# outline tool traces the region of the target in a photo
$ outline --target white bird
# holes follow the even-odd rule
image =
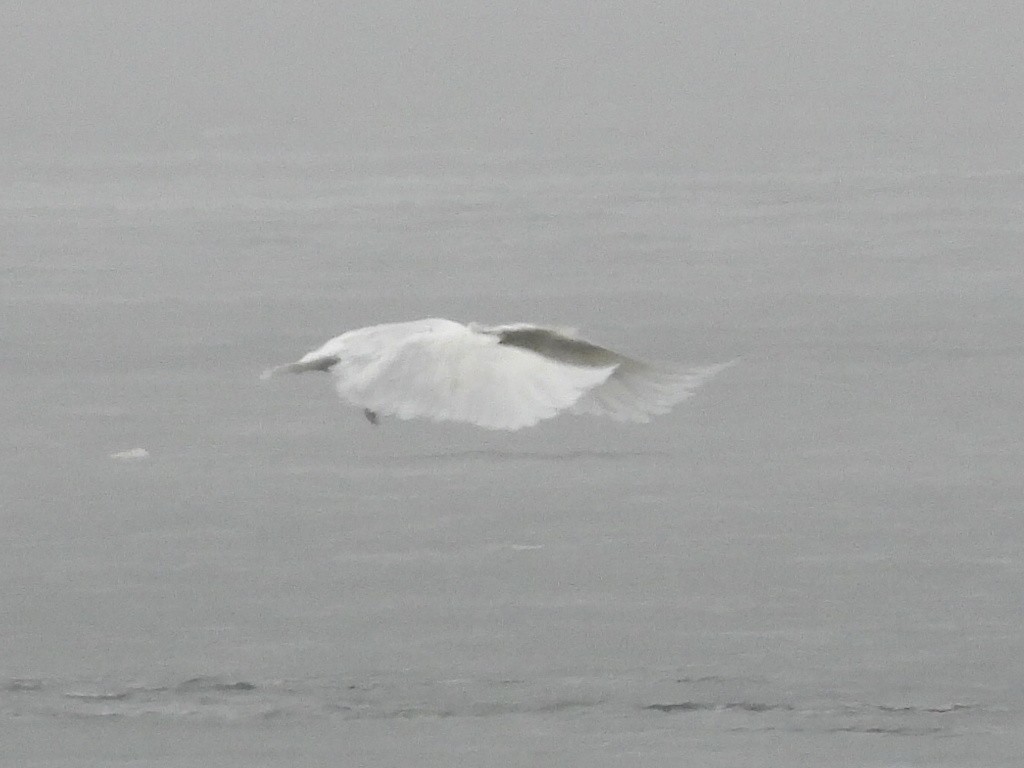
[[[489,327],[471,323],[467,325],[444,319],[421,320],[378,325],[345,332],[293,363],[265,370],[262,379],[280,372],[326,371],[332,373],[336,390],[343,399],[363,409],[368,420],[376,425],[379,415],[463,422],[490,429],[518,430],[565,412],[606,416],[619,421],[648,422],[650,415],[666,413],[729,363],[689,369],[647,364],[578,338],[573,331],[521,323]]]

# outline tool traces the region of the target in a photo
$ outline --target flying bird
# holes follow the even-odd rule
[[[573,330],[549,328],[525,323],[491,326],[435,318],[370,326],[341,334],[294,362],[264,371],[264,380],[277,373],[330,372],[339,397],[360,408],[373,425],[382,416],[462,422],[493,430],[517,430],[564,412],[598,415],[626,422],[647,422],[652,415],[665,413],[731,362],[691,369],[645,363],[578,338]]]

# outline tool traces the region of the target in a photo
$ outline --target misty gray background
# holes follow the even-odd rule
[[[1020,141],[1024,13],[1018,3],[523,3],[514,8],[465,3],[6,3],[0,4],[0,757],[2,765],[402,765],[1013,766],[1024,752],[1022,509],[1024,144]],[[374,430],[317,376],[260,382],[262,368],[292,359],[346,328],[431,315],[486,322],[525,320],[580,325],[594,340],[642,357],[704,363],[743,358],[673,413],[641,427],[566,417],[514,434],[389,420]],[[139,446],[151,457],[134,463],[109,456]]]
[[[57,150],[71,146],[189,146],[227,136],[263,145],[425,147],[449,149],[587,151],[656,157],[690,165],[772,165],[850,163],[890,166],[946,160],[999,161],[1020,157],[1023,10],[1015,2],[767,2],[763,3],[529,2],[515,4],[394,2],[254,3],[225,1],[215,3],[175,2],[4,3],[0,38],[3,138],[17,148]]]

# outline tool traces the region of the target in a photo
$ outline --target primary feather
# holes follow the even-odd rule
[[[340,397],[365,410],[372,421],[378,413],[403,419],[422,418],[470,423],[484,428],[513,430],[529,426],[564,411],[602,415],[621,421],[647,421],[652,414],[666,413],[725,365],[689,370],[649,365],[575,337],[571,332],[525,324],[495,326],[465,325],[440,318],[367,327],[341,334],[293,363],[265,371],[264,378],[278,372],[330,371]]]

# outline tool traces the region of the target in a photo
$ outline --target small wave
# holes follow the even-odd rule
[[[643,709],[667,713],[672,712],[685,712],[706,711],[715,709],[716,705],[710,704],[703,702],[680,702],[676,703],[657,703],[644,706]]]
[[[762,678],[724,678],[716,675],[668,676],[625,673],[621,675],[456,677],[415,679],[396,673],[353,678],[326,677],[286,680],[259,680],[222,675],[197,675],[168,681],[62,680],[23,677],[0,682],[0,717],[31,717],[63,719],[148,719],[219,723],[282,721],[442,718],[463,717],[480,718],[528,715],[552,717],[585,717],[595,712],[706,718],[712,727],[728,731],[768,731],[910,735],[971,733],[1010,716],[1007,709],[960,701],[862,701],[824,697],[811,689],[802,695]]]
[[[467,709],[466,714],[479,717],[485,717],[515,714],[538,714],[559,713],[574,710],[584,710],[600,706],[604,701],[596,699],[572,699],[568,698],[534,703],[526,702],[494,702],[483,704],[474,704]]]
[[[792,705],[783,703],[739,702],[714,703],[710,702],[685,701],[676,703],[658,703],[645,705],[642,709],[663,712],[729,711],[741,711],[755,713],[760,713],[772,711],[791,711],[795,709]]]
[[[755,702],[731,702],[724,705],[724,709],[729,710],[736,710],[757,713],[777,710],[782,711],[792,711],[796,708],[791,705],[782,703],[778,704],[771,704]]]
[[[943,706],[920,706],[906,705],[900,706],[878,705],[877,709],[882,712],[898,714],[944,714],[973,709],[975,705],[955,703]]]
[[[108,692],[104,691],[98,692],[68,691],[63,694],[64,698],[87,702],[100,702],[123,701],[129,699],[132,695],[133,691],[114,691]]]
[[[374,719],[403,719],[426,718],[445,718],[455,716],[456,712],[450,709],[426,706],[418,707],[409,706],[387,710],[363,712],[352,711],[351,719],[369,718]]]
[[[10,692],[35,692],[43,689],[43,680],[32,678],[16,678],[10,680],[3,686],[2,690]]]
[[[256,690],[258,686],[254,683],[243,681],[232,681],[228,682],[216,677],[201,676],[191,678],[177,685],[174,689],[179,693],[187,693],[207,691],[218,692],[248,692]]]
[[[868,725],[863,726],[853,725],[825,729],[829,733],[854,733],[878,735],[917,736],[933,735],[943,732],[942,727],[911,727]]]

